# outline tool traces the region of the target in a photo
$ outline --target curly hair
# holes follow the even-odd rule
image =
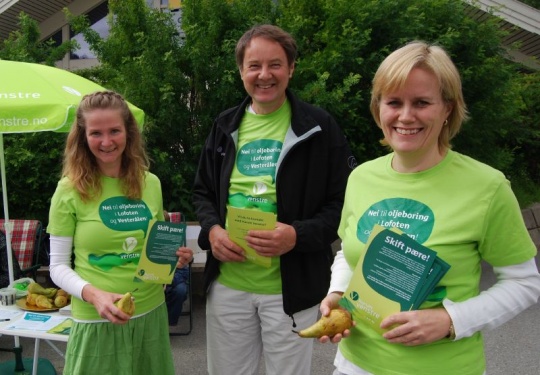
[[[123,120],[126,131],[126,146],[122,156],[120,176],[123,192],[129,199],[141,199],[144,186],[145,173],[149,170],[149,160],[144,147],[144,142],[136,121],[125,100],[120,94],[112,91],[99,91],[84,96],[77,109],[76,119],[67,137],[63,165],[62,175],[70,180],[74,188],[78,191],[84,203],[97,197],[101,194],[101,179],[102,175],[95,157],[89,148],[86,136],[86,114],[97,109],[111,109],[118,110]]]

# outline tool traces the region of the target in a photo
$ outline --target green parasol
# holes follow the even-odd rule
[[[83,95],[107,89],[85,78],[66,70],[39,64],[0,60],[0,152],[1,172],[4,212],[8,257],[10,284],[13,280],[13,266],[7,195],[3,137],[3,133],[23,133],[47,131],[62,132],[68,132],[75,119],[77,107]],[[141,128],[144,121],[144,112],[129,102],[128,105]]]

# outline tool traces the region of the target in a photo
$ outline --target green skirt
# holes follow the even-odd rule
[[[93,375],[97,374],[134,375],[149,375],[153,374],[166,375],[174,375],[174,367],[170,345],[166,304],[162,304],[152,311],[142,316],[132,319],[126,325],[118,325],[107,322],[99,323],[75,323],[71,329],[66,351],[66,360],[63,375]]]

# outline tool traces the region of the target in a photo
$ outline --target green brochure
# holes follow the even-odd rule
[[[253,248],[249,247],[245,238],[249,230],[273,230],[276,226],[276,216],[274,213],[255,210],[237,208],[229,206],[227,214],[227,228],[230,239],[245,250],[247,260],[259,265],[266,267],[271,267],[271,258],[259,255]]]
[[[405,234],[393,229],[387,229],[376,224],[366,244],[366,249],[361,256],[355,269],[348,287],[340,301],[340,305],[350,311],[355,321],[366,323],[378,332],[384,332],[379,326],[383,319],[397,312],[417,309],[425,300],[448,270],[450,266],[437,256],[436,252],[420,244]]]
[[[178,248],[186,245],[186,232],[187,226],[185,222],[177,223],[153,220],[150,223],[147,237],[143,249],[134,280],[152,283],[169,284],[172,282],[178,259],[176,252]]]
[[[47,333],[61,334],[65,335],[69,335],[72,327],[73,325],[73,320],[69,318],[66,319],[66,320],[54,327],[48,330]]]

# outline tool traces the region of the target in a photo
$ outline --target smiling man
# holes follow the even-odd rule
[[[288,33],[273,25],[258,25],[246,32],[237,43],[236,60],[244,87],[248,95],[240,105],[225,111],[217,117],[202,153],[194,188],[194,203],[202,229],[199,238],[200,247],[209,250],[205,274],[205,288],[207,292],[207,349],[209,374],[256,374],[263,351],[267,375],[309,375],[313,340],[302,339],[290,332],[295,322],[298,327],[307,327],[316,321],[318,301],[327,293],[330,276],[330,265],[333,257],[331,243],[337,239],[337,231],[347,178],[356,164],[344,136],[332,116],[323,110],[300,100],[287,88],[295,70],[296,42]],[[258,255],[246,257],[246,250],[230,239],[227,211],[232,208],[252,211],[245,217],[275,216],[276,224],[273,230],[249,230],[245,238],[249,252]]]

